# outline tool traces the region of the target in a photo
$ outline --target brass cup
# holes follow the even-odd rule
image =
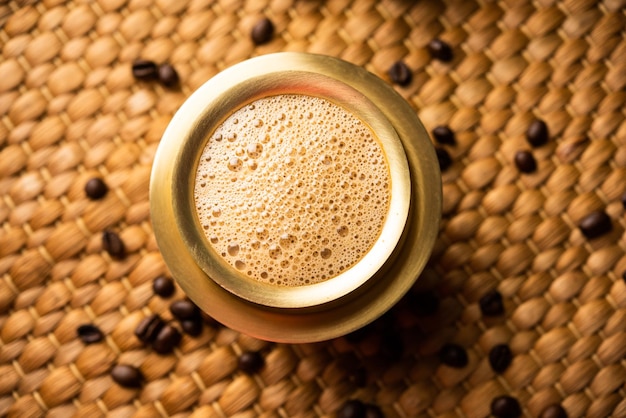
[[[151,212],[154,231],[165,261],[175,278],[190,298],[201,308],[221,322],[237,330],[264,339],[288,342],[318,341],[345,334],[362,326],[384,313],[411,287],[426,263],[438,231],[441,202],[441,181],[436,156],[426,132],[409,105],[386,83],[361,68],[335,58],[303,53],[277,53],[254,58],[236,65],[215,76],[191,95],[175,115],[165,132],[155,158],[150,185]],[[369,126],[378,138],[386,156],[391,178],[391,197],[389,211],[380,236],[370,251],[355,265],[338,276],[316,284],[291,287],[266,284],[250,278],[233,268],[213,249],[203,233],[195,210],[194,197],[195,174],[200,156],[211,133],[234,111],[257,99],[281,94],[299,94],[323,98],[351,112]]]

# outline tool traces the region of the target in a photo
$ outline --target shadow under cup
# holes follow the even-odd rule
[[[376,319],[397,302],[414,283],[427,261],[438,231],[441,209],[441,181],[436,155],[427,134],[411,107],[386,83],[361,68],[335,58],[303,53],[277,53],[254,58],[231,67],[211,79],[190,96],[173,118],[164,134],[155,158],[150,185],[151,215],[156,238],[168,268],[187,295],[204,311],[231,328],[262,339],[286,342],[304,342],[324,340],[348,333]],[[351,267],[319,283],[296,286],[277,285],[256,280],[234,267],[209,243],[197,214],[194,190],[199,160],[211,135],[232,113],[257,100],[279,95],[295,95],[316,97],[327,101],[353,115],[365,124],[377,138],[389,168],[390,189],[388,211],[379,236],[368,252]]]

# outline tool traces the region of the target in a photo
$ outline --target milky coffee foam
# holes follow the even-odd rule
[[[382,148],[371,129],[355,116],[325,99],[302,95],[280,95],[260,99],[236,111],[219,126],[208,140],[197,169],[194,193],[197,213],[205,234],[215,251],[238,270],[259,281],[278,285],[293,286],[312,284],[337,276],[357,263],[371,248],[379,236],[387,215],[390,198],[390,172]]]

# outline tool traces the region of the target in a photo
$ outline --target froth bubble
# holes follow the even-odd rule
[[[237,243],[230,243],[227,248],[227,251],[230,256],[236,256],[239,252],[240,247],[239,246]]]
[[[261,154],[263,147],[260,143],[252,143],[247,145],[246,151],[249,157],[252,158],[258,158]]]
[[[242,167],[243,163],[242,163],[241,159],[240,159],[236,157],[233,157],[229,159],[228,166],[229,170],[234,171],[239,171]]]

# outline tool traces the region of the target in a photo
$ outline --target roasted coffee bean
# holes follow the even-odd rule
[[[520,417],[522,413],[520,404],[517,399],[506,395],[505,395],[494,398],[491,404],[491,412],[495,417],[500,418],[515,418]]]
[[[546,144],[549,138],[549,134],[547,125],[544,121],[539,119],[534,119],[531,123],[527,129],[526,134],[526,138],[529,144],[534,147],[538,147]]]
[[[452,164],[452,159],[448,151],[443,148],[439,147],[435,148],[437,158],[438,160],[441,171],[444,171],[448,169]]]
[[[88,344],[99,342],[104,338],[102,331],[96,326],[92,324],[87,324],[77,327],[77,334],[83,343]]]
[[[121,259],[125,257],[126,253],[124,244],[118,234],[112,231],[104,231],[102,235],[102,246],[105,251],[109,253],[110,256],[114,258]]]
[[[356,399],[352,399],[345,402],[339,409],[337,413],[337,418],[365,418],[367,409],[365,404],[361,401]]]
[[[200,316],[200,311],[198,307],[192,302],[188,299],[182,299],[173,302],[170,306],[170,312],[179,320],[199,318]]]
[[[102,198],[108,193],[108,188],[105,182],[100,178],[95,178],[89,179],[85,185],[85,193],[88,198],[92,200],[97,200]]]
[[[494,289],[489,291],[480,298],[479,302],[480,310],[484,316],[496,316],[504,314],[504,305],[502,295],[496,290]]]
[[[164,327],[165,323],[158,314],[154,314],[145,318],[139,323],[134,332],[139,340],[146,344],[150,344],[154,341],[161,330]]]
[[[191,336],[197,336],[201,334],[203,329],[203,323],[201,318],[195,318],[191,319],[180,320],[180,324],[182,328],[185,333]]]
[[[274,34],[274,25],[271,20],[267,18],[263,18],[258,21],[252,29],[251,34],[251,38],[253,42],[257,45],[268,43],[273,38]]]
[[[133,62],[132,67],[132,73],[134,77],[138,80],[147,81],[155,80],[158,75],[158,68],[156,63],[152,61],[148,60],[142,60],[140,59]]]
[[[141,387],[144,378],[140,370],[136,367],[124,364],[118,364],[113,367],[111,371],[111,376],[115,382],[121,386],[129,388],[136,388]]]
[[[437,38],[430,41],[428,45],[428,49],[432,58],[437,59],[441,61],[446,62],[452,61],[453,57],[453,53],[452,49],[450,45],[440,39]]]
[[[580,222],[579,227],[584,236],[590,239],[596,238],[609,232],[612,230],[612,224],[611,219],[604,211],[596,210],[584,217]]]
[[[504,344],[498,344],[493,347],[490,351],[488,357],[491,368],[497,373],[502,373],[508,368],[512,361],[513,356],[511,351],[508,345]]]
[[[449,343],[444,345],[441,349],[439,353],[440,361],[446,365],[452,367],[457,368],[461,368],[466,367],[469,361],[467,353],[465,349],[461,346],[453,343]]]
[[[245,351],[239,356],[238,361],[238,366],[241,371],[247,374],[253,374],[259,371],[265,364],[263,356],[257,351]]]
[[[179,76],[175,68],[171,64],[165,63],[159,66],[158,71],[158,79],[161,84],[167,87],[172,88],[177,87],[180,81]]]
[[[407,86],[411,83],[412,79],[412,72],[408,65],[402,61],[397,61],[392,65],[388,71],[388,74],[392,82],[401,86]]]
[[[456,143],[455,133],[447,125],[441,125],[436,127],[432,130],[432,134],[434,138],[438,143],[448,145],[455,145]]]
[[[515,164],[519,171],[525,173],[530,173],[536,171],[537,167],[536,161],[533,155],[530,151],[526,150],[521,150],[515,153],[514,160]]]
[[[175,291],[175,286],[173,281],[171,278],[164,276],[159,276],[153,280],[153,292],[160,297],[167,298],[173,295]]]
[[[561,405],[557,404],[552,404],[547,407],[543,410],[539,416],[539,418],[568,418],[568,415],[565,409]]]
[[[181,335],[177,328],[169,324],[165,324],[161,330],[158,333],[152,344],[153,349],[160,354],[167,354],[172,352],[175,347],[179,344],[181,339]]]
[[[380,408],[376,405],[371,404],[367,404],[366,407],[365,418],[385,418],[385,416]]]
[[[434,315],[437,311],[439,306],[439,300],[437,296],[434,291],[425,291],[423,292],[417,292],[409,296],[409,300],[410,306],[417,316],[422,317]]]

